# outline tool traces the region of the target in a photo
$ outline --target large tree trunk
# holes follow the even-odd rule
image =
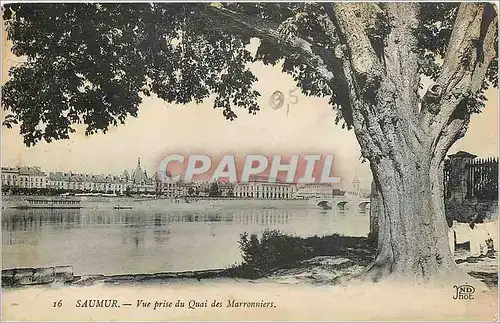
[[[381,158],[378,163],[371,164],[375,185],[378,189],[379,199],[382,205],[378,208],[379,226],[378,243],[379,247],[377,259],[366,269],[364,277],[377,281],[385,277],[427,281],[433,279],[441,281],[446,278],[456,276],[458,270],[450,251],[447,236],[447,226],[444,214],[444,203],[442,191],[442,163],[433,163],[427,155],[409,157],[406,164],[400,164],[389,158]]]
[[[371,189],[370,200],[370,227],[369,236],[370,240],[377,242],[378,250],[382,249],[381,248],[381,242],[383,239],[379,235],[382,231],[379,230],[384,225],[380,222],[383,220],[383,216],[379,216],[384,213],[383,205],[381,197],[380,189],[377,187],[377,183],[372,179]]]

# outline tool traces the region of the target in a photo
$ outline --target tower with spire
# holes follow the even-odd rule
[[[360,182],[356,174],[355,174],[353,179],[352,186],[352,191],[355,196],[360,196],[361,194],[360,186]]]
[[[360,190],[360,182],[357,176],[355,175],[354,174],[354,178],[352,183],[353,191],[356,192]]]
[[[141,169],[141,165],[140,156],[137,159],[137,165],[135,170],[131,171],[130,175],[129,184],[130,189],[135,192],[154,192],[154,188],[153,179],[149,178],[146,171]]]

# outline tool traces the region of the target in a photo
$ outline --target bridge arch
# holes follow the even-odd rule
[[[370,206],[370,201],[364,201],[358,204],[358,208],[360,212],[366,212],[366,209],[369,204]]]
[[[337,208],[340,210],[345,210],[345,206],[346,206],[348,202],[346,201],[341,201],[337,203]]]
[[[332,208],[329,202],[324,200],[323,200],[318,203],[317,202],[317,206],[322,208],[325,209],[330,209]]]

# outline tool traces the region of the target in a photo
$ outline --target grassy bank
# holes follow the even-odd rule
[[[284,234],[276,230],[266,230],[260,238],[255,234],[251,234],[243,233],[240,237],[239,243],[242,254],[243,263],[229,268],[227,272],[229,276],[245,278],[258,278],[268,276],[281,269],[287,269],[295,267],[302,261],[316,257],[324,256],[339,257],[345,258],[358,265],[365,266],[369,264],[375,256],[376,246],[373,241],[365,237],[349,237],[336,234],[328,236],[320,237],[316,236],[305,238]]]
[[[243,259],[242,264],[230,268],[225,271],[225,276],[252,279],[270,277],[290,282],[289,278],[293,277],[292,281],[303,279],[310,282],[323,283],[334,283],[339,277],[352,274],[362,269],[372,261],[376,254],[376,244],[372,239],[364,237],[349,237],[336,234],[322,237],[315,236],[304,238],[284,234],[276,230],[269,230],[264,232],[260,239],[256,234],[249,235],[245,233],[240,236],[239,243]],[[468,246],[458,244],[455,256],[457,265],[470,275],[482,281],[491,288],[498,286],[498,268],[497,261],[498,253],[490,250],[486,256],[476,257],[469,257]]]

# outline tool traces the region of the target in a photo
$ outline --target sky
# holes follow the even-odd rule
[[[224,118],[221,110],[213,109],[213,97],[198,105],[194,103],[183,105],[169,104],[155,97],[146,97],[140,106],[137,118],[129,117],[125,124],[111,129],[108,133],[85,136],[83,127],[76,127],[77,131],[70,139],[50,143],[42,142],[30,148],[24,146],[18,128],[8,129],[2,126],[2,166],[39,166],[45,171],[64,171],[121,174],[125,170],[131,171],[136,165],[139,156],[143,167],[150,175],[155,172],[161,159],[167,155],[176,153],[221,155],[226,153],[249,154],[253,153],[272,154],[300,154],[313,153],[334,155],[333,174],[342,178],[341,188],[350,188],[354,176],[358,177],[363,188],[370,188],[371,176],[368,163],[361,163],[359,146],[353,131],[348,131],[334,124],[334,112],[328,104],[328,99],[307,97],[295,90],[299,102],[290,106],[288,114],[285,106],[277,110],[272,109],[269,104],[271,94],[278,90],[286,94],[296,88],[292,78],[281,72],[280,68],[255,63],[250,67],[259,80],[254,86],[262,95],[259,100],[261,111],[252,116],[244,109],[237,109],[238,118],[231,122]],[[481,114],[473,115],[468,133],[451,148],[450,154],[460,150],[468,151],[481,157],[498,157],[498,93],[496,89],[487,90],[488,103]],[[8,80],[7,69],[21,60],[11,53],[4,33],[2,53],[2,85]]]

